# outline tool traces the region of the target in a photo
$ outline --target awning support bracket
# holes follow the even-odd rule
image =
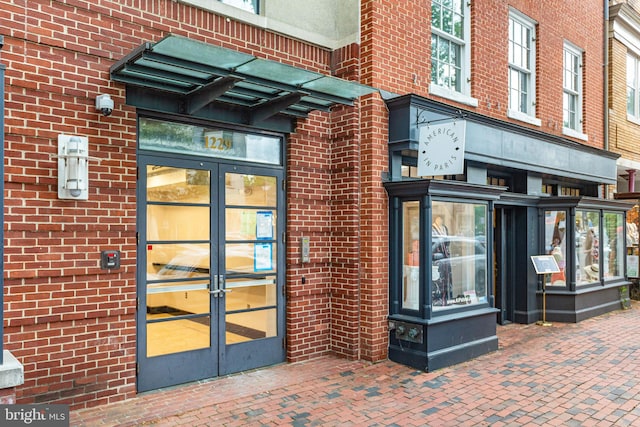
[[[270,100],[262,103],[250,109],[249,124],[254,124],[277,114],[281,111],[292,105],[298,103],[305,94],[301,92],[293,92]]]
[[[204,85],[196,91],[191,93],[188,97],[185,97],[184,106],[184,113],[191,115],[200,110],[223,95],[238,82],[243,80],[243,78],[235,76],[224,76],[208,84]]]

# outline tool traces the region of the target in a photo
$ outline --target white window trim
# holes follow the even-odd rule
[[[244,10],[218,1],[204,0],[180,0],[181,3],[187,4],[227,16],[232,17],[243,22],[262,27],[266,27],[267,23],[266,19],[261,11],[258,15]]]
[[[640,117],[638,117],[631,115],[627,113],[627,120],[635,124],[636,124],[640,125]]]
[[[530,37],[530,66],[529,75],[530,79],[528,88],[530,101],[527,114],[518,110],[514,110],[508,109],[507,113],[508,117],[539,126],[541,126],[541,120],[536,117],[536,107],[535,103],[536,97],[536,37],[536,29],[537,21],[530,18],[515,9],[511,9],[509,15],[509,20],[515,20],[523,26],[529,28],[531,36]],[[509,63],[508,73],[511,68],[512,64]],[[516,66],[514,68],[520,68]]]
[[[588,141],[588,135],[570,128],[563,127],[562,131],[563,135],[578,139],[585,141]]]
[[[540,119],[534,116],[529,115],[516,110],[509,109],[507,112],[507,116],[510,118],[541,127],[542,123]]]
[[[445,87],[430,83],[429,88],[429,93],[444,98],[457,102],[471,106],[476,107],[478,106],[478,100],[472,97],[453,90],[451,90]]]
[[[255,14],[227,4],[222,3],[216,0],[173,0],[179,2],[218,14],[240,22],[288,36],[334,50],[355,43],[360,43],[360,32],[356,31],[351,34],[345,35],[342,39],[337,39],[298,27],[287,22],[284,16],[282,20],[277,17],[267,17],[266,10],[267,5],[265,0],[260,0],[259,10],[259,14]]]
[[[461,91],[459,92],[438,85],[434,83],[430,83],[429,88],[429,93],[469,105],[476,106],[478,105],[477,99],[471,97],[471,42],[470,33],[471,29],[470,16],[470,2],[463,2],[464,38],[462,39],[463,43],[461,46],[462,53],[461,66]],[[454,41],[459,39],[455,38],[450,35],[445,34],[436,29],[432,28],[431,31],[438,35]]]
[[[578,57],[578,81],[579,83],[577,93],[578,98],[577,103],[578,107],[576,120],[578,124],[578,129],[567,128],[563,126],[563,134],[584,140],[588,139],[587,135],[582,132],[584,128],[583,121],[583,90],[584,92],[583,83],[583,51],[574,45],[566,41],[563,43],[563,64],[562,68],[563,78],[563,96],[567,91],[564,85],[564,78],[565,66],[564,61],[565,51],[568,51]]]
[[[635,93],[634,110],[635,114],[630,114],[627,110],[627,119],[637,124],[640,120],[640,99],[638,99],[640,96],[640,58],[634,53],[627,51],[626,56],[625,71],[629,69],[626,65],[631,58],[634,62],[634,69],[635,75],[636,87],[633,88]],[[625,75],[625,81],[629,81],[628,80],[628,76]],[[628,87],[625,82],[625,89],[629,88]]]

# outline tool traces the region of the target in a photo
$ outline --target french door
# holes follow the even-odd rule
[[[277,363],[284,361],[284,304],[283,289],[284,255],[282,233],[284,229],[282,169],[236,165],[201,159],[189,160],[150,155],[138,155],[138,296],[137,332],[138,392]]]

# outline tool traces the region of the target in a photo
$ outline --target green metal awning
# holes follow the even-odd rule
[[[281,130],[283,117],[290,121],[298,117],[305,117],[313,110],[327,111],[336,104],[351,105],[356,98],[376,91],[376,89],[357,83],[287,65],[279,62],[258,58],[248,54],[175,35],[170,35],[155,43],[147,42],[113,65],[110,71],[111,79],[127,84],[127,104],[142,108],[209,118],[213,116],[237,123]]]

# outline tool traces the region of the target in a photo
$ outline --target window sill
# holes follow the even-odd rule
[[[562,131],[563,135],[574,138],[579,139],[584,141],[588,141],[588,135],[577,131],[573,129],[563,127]]]
[[[438,96],[460,103],[475,107],[479,106],[478,105],[478,100],[462,93],[450,90],[441,86],[436,85],[432,83],[429,86],[429,93]]]
[[[522,112],[514,110],[508,110],[506,115],[510,118],[531,124],[540,127],[542,123],[540,119]]]
[[[627,120],[635,124],[636,124],[640,125],[640,117],[637,117],[630,114],[627,114]]]
[[[231,5],[216,1],[204,0],[183,0],[180,2],[193,6],[236,19],[240,21],[263,27],[266,27],[266,19],[262,16]]]
[[[24,366],[7,350],[3,350],[3,364],[0,365],[0,389],[5,389],[19,386],[24,384]]]
[[[287,22],[285,17],[266,15],[263,9],[258,15],[234,6],[216,1],[208,0],[179,0],[179,2],[221,15],[237,21],[302,40],[334,50],[353,43],[359,43],[359,33],[356,31],[349,32],[339,39],[332,36],[336,35],[328,32],[320,32],[298,27]]]

